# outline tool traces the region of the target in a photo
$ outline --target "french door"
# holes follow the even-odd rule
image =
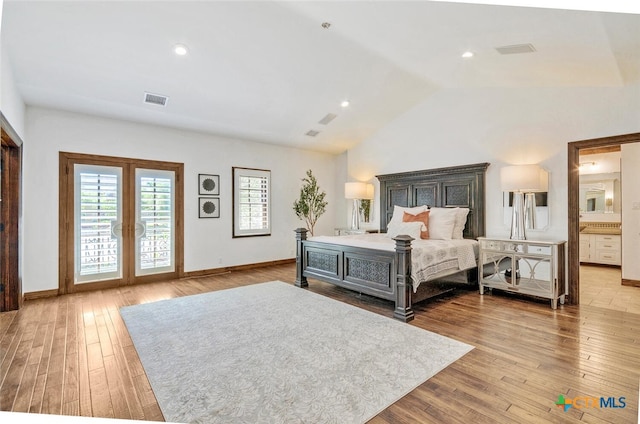
[[[67,293],[88,289],[115,287],[127,284],[180,277],[183,270],[183,240],[182,219],[183,209],[182,164],[88,155],[60,152],[60,292]]]

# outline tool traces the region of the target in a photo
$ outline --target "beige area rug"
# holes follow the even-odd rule
[[[188,423],[364,423],[444,368],[471,350],[472,346],[402,323],[282,282],[276,281],[122,308],[121,312],[166,421]]]

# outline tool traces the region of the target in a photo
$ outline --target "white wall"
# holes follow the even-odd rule
[[[622,151],[622,176],[623,180],[622,189],[622,278],[625,279],[640,281],[640,261],[638,261],[638,254],[640,250],[640,189],[637,184],[640,179],[640,143],[621,145]]]
[[[120,121],[40,108],[28,107],[26,117],[26,139],[24,149],[24,262],[23,289],[24,293],[58,288],[58,152],[62,151],[176,162],[185,164],[185,272],[291,258],[295,257],[295,228],[305,226],[295,215],[292,206],[299,193],[302,178],[307,169],[312,169],[320,185],[327,193],[328,211],[318,222],[315,234],[333,234],[339,202],[345,202],[336,190],[343,182],[338,178],[343,171],[337,168],[337,156],[197,133]],[[271,169],[272,183],[272,236],[232,239],[231,166]],[[217,219],[198,219],[198,173],[220,174],[221,217]]]
[[[547,88],[543,87],[523,89],[508,88],[442,89],[349,152],[348,158],[349,176],[372,175],[483,162],[491,162],[487,172],[487,236],[509,236],[509,228],[503,223],[502,200],[499,178],[501,168],[506,165],[538,163],[550,172],[550,189],[549,193],[550,223],[547,231],[529,232],[529,238],[566,239],[568,234],[567,213],[567,142],[640,131],[640,84],[626,87],[580,88]],[[376,221],[379,212],[376,206]]]
[[[334,218],[336,228],[341,227],[347,227],[350,222],[350,210],[349,208],[352,202],[351,200],[344,199],[344,183],[349,181],[347,174],[348,152],[345,152],[338,156],[336,160],[336,183],[335,190],[336,198],[333,218]],[[347,210],[349,214],[347,219]]]
[[[16,88],[16,84],[5,44],[7,38],[2,36],[1,26],[0,28],[0,110],[4,115],[18,135],[24,140],[24,125],[25,105],[22,98]],[[0,0],[0,24],[2,21],[2,1]]]

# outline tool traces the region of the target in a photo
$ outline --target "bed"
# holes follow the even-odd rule
[[[380,233],[354,236],[317,237],[307,238],[307,230],[303,228],[296,229],[296,287],[308,287],[308,278],[313,278],[362,293],[395,302],[393,317],[406,323],[414,318],[413,305],[441,291],[434,287],[444,280],[477,285],[477,237],[485,236],[485,175],[488,163],[474,164],[376,176],[380,184]],[[465,210],[465,214],[458,238],[451,240],[422,240],[415,230],[419,226],[414,224],[398,224],[399,211],[417,213],[427,204],[431,211],[438,210],[442,213]],[[438,258],[424,265],[420,256]],[[413,236],[402,233],[402,229],[407,229]]]

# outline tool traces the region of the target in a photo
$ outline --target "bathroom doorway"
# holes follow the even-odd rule
[[[581,203],[580,188],[580,168],[582,152],[597,151],[597,149],[612,149],[615,145],[619,149],[623,144],[640,142],[640,133],[577,141],[568,143],[568,242],[568,264],[569,304],[580,304],[580,255],[581,251],[580,240],[581,223],[580,218]],[[604,197],[604,208],[608,206]]]

